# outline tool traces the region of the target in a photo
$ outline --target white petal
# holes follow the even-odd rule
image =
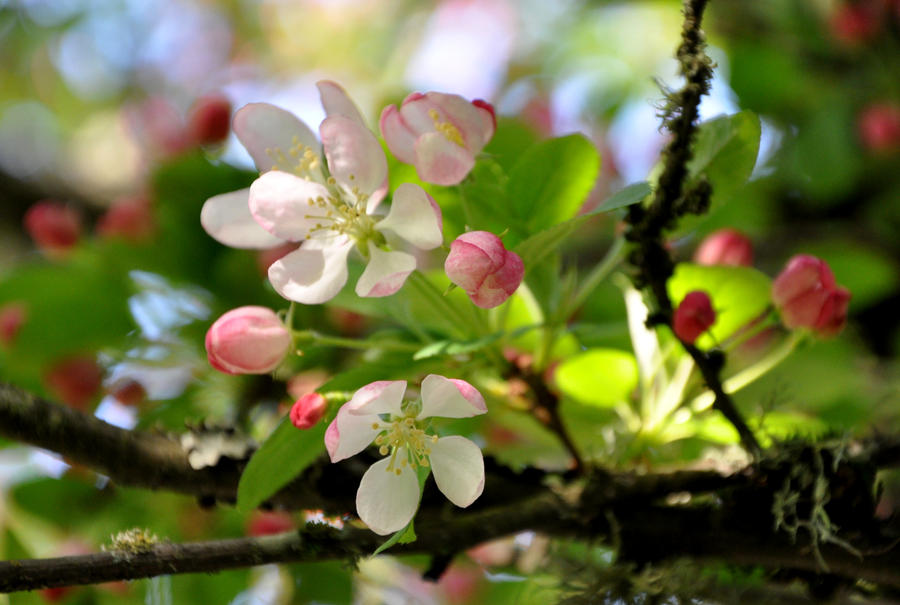
[[[381,131],[391,153],[402,162],[412,164],[415,160],[414,146],[417,134],[410,130],[401,113],[393,104],[384,108],[379,121]]]
[[[266,103],[252,103],[243,107],[236,112],[233,119],[234,132],[252,157],[258,170],[262,173],[277,167],[275,158],[279,151],[289,160],[290,150],[298,144],[308,147],[318,154],[319,144],[312,130],[298,118],[288,111]]]
[[[328,117],[339,115],[350,119],[358,123],[363,126],[366,126],[364,119],[355,104],[350,98],[341,86],[334,82],[324,80],[318,82],[317,85],[320,95],[321,102]]]
[[[441,438],[431,446],[430,462],[436,483],[441,492],[453,503],[460,507],[467,507],[482,494],[484,483],[484,465],[481,450],[475,443],[463,437],[457,436]]]
[[[326,222],[321,218],[330,207],[321,208],[314,203],[310,205],[310,200],[327,199],[329,195],[328,190],[320,184],[300,178],[290,173],[274,170],[261,175],[251,186],[249,196],[249,209],[254,219],[267,231],[285,240],[294,241],[302,241],[319,224]]]
[[[297,250],[288,254],[272,264],[268,270],[268,277],[276,291],[286,299],[305,304],[320,304],[329,300],[337,294],[347,281],[347,256],[354,244],[346,238],[342,237],[337,240],[308,240]]]
[[[338,183],[348,192],[356,188],[363,194],[370,195],[381,187],[387,176],[387,162],[383,150],[374,135],[367,128],[348,118],[341,116],[333,116],[325,119],[320,126],[320,132],[329,170]]]
[[[333,463],[350,457],[362,451],[370,444],[381,431],[373,428],[373,416],[355,416],[350,413],[349,402],[340,408],[337,415],[326,431],[325,442],[330,458]]]
[[[346,405],[350,414],[357,415],[374,415],[386,413],[399,416],[401,412],[401,402],[407,386],[405,379],[395,381],[377,381],[364,386],[355,392],[352,398]]]
[[[474,166],[475,160],[471,151],[449,140],[442,134],[435,132],[431,132],[422,135],[416,140],[415,147],[416,160],[415,165],[419,178],[429,183],[448,186],[460,183]]]
[[[391,230],[398,236],[420,249],[429,250],[441,245],[443,239],[441,229],[441,218],[440,209],[431,197],[420,186],[410,183],[403,183],[396,189],[388,215],[376,224],[375,228],[379,230]]]
[[[367,266],[357,283],[355,291],[360,297],[382,297],[392,295],[400,289],[408,276],[416,267],[416,258],[407,253],[398,251],[383,251],[370,241],[368,245],[370,256]]]
[[[400,470],[400,475],[386,469],[392,459],[386,458],[372,465],[363,476],[356,497],[357,512],[361,520],[367,524],[372,531],[380,535],[391,534],[405,527],[413,518],[418,507],[420,494],[416,474],[408,465],[400,466],[398,462],[408,456],[405,447],[397,451],[396,465]]]
[[[435,416],[453,418],[463,418],[483,414],[487,412],[485,401],[479,391],[467,382],[459,379],[450,379],[434,374],[430,374],[421,383],[422,409],[418,416],[419,419]]]
[[[276,237],[261,227],[251,214],[249,207],[249,188],[218,195],[210,198],[205,202],[201,211],[201,224],[208,234],[221,243],[236,248],[263,249],[274,247],[284,241],[280,238]]]

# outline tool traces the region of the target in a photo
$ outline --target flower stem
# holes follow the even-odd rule
[[[313,345],[346,348],[361,350],[378,349],[393,351],[416,351],[422,348],[420,344],[389,340],[354,339],[322,334],[313,330],[293,330],[293,335],[296,340]]]

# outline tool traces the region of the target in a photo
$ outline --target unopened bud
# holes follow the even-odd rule
[[[291,344],[291,334],[274,312],[268,308],[256,306],[244,306],[232,310],[224,314],[211,326],[206,335],[205,344],[210,364],[217,369],[228,374],[264,374],[272,371],[280,364],[289,351]]]
[[[823,260],[809,255],[797,255],[790,260],[785,268],[773,282],[772,291],[773,302],[781,314],[782,324],[791,329],[805,328],[816,332],[819,336],[828,337],[837,334],[846,323],[847,310],[851,296],[850,292],[844,288],[837,286],[832,271]]]
[[[716,319],[716,313],[712,306],[711,300],[706,292],[697,290],[688,293],[678,306],[673,315],[673,331],[679,339],[687,343],[691,344],[714,324]]]
[[[82,232],[82,224],[80,214],[73,208],[63,203],[50,200],[45,200],[34,204],[29,208],[24,217],[24,227],[40,249],[52,255],[64,254],[78,242]]]
[[[84,410],[94,398],[100,388],[102,381],[102,370],[93,356],[77,356],[65,359],[52,366],[46,374],[46,382],[50,390],[64,403],[76,409]]]
[[[27,318],[27,308],[24,303],[18,302],[11,302],[0,306],[0,346],[10,346],[14,343],[19,331]]]
[[[703,265],[751,266],[753,262],[753,246],[749,239],[737,230],[727,228],[716,231],[705,238],[697,249],[694,255],[694,262]]]
[[[222,95],[210,95],[199,98],[195,103],[188,116],[188,135],[192,141],[199,145],[207,145],[219,143],[225,140],[230,131],[231,109],[231,102]]]
[[[155,222],[149,200],[142,197],[124,198],[113,203],[99,220],[96,227],[97,234],[104,238],[119,238],[135,243],[148,240],[155,231]]]
[[[324,396],[318,393],[313,392],[302,396],[295,402],[290,411],[290,418],[293,425],[298,429],[305,430],[310,428],[319,422],[324,415],[327,409],[327,402]]]
[[[482,231],[472,231],[459,236],[451,245],[451,249],[445,262],[445,271],[451,282],[464,289],[475,305],[484,308],[491,308],[500,305],[516,291],[524,276],[524,266],[521,259],[516,253],[506,250],[500,238],[490,232]]]

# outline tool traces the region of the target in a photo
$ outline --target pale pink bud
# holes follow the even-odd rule
[[[524,276],[524,267],[521,259],[516,253],[506,250],[500,238],[490,232],[482,231],[473,231],[461,235],[451,244],[451,248],[444,265],[446,273],[451,282],[464,289],[475,305],[484,308],[491,308],[500,305],[516,291]]]
[[[327,402],[324,396],[314,392],[301,396],[292,407],[290,411],[290,420],[295,427],[302,430],[308,429],[315,425],[323,416],[327,409]]]
[[[858,134],[865,148],[875,152],[885,152],[900,148],[900,106],[889,103],[878,103],[866,107],[860,114],[858,121]]]
[[[673,330],[677,337],[684,342],[691,344],[714,324],[716,319],[716,313],[712,306],[711,300],[706,292],[698,290],[687,293],[673,314]]]
[[[64,253],[73,247],[78,241],[82,232],[82,223],[80,215],[75,209],[65,204],[50,200],[44,200],[31,206],[26,213],[23,220],[25,229],[41,249],[51,254],[59,254]]]
[[[48,387],[55,397],[67,405],[83,411],[95,397],[102,383],[102,370],[93,356],[76,356],[62,360],[51,367],[44,377]]]
[[[474,166],[476,156],[491,139],[496,128],[496,120],[493,107],[482,99],[470,102],[457,95],[431,92],[425,94],[413,93],[404,100],[399,109],[392,105],[385,108],[380,116],[380,129],[391,152],[401,161],[415,166],[420,180],[440,185],[452,185],[460,183]]]
[[[841,330],[846,322],[847,309],[851,295],[848,290],[837,286],[832,271],[824,261],[809,255],[797,255],[790,260],[785,268],[773,282],[772,291],[773,302],[780,312],[783,324],[790,329],[805,328],[812,330],[822,337],[833,336]]]
[[[187,127],[188,135],[192,141],[199,145],[207,145],[219,143],[225,140],[230,131],[231,109],[231,102],[222,95],[209,95],[200,98],[195,102],[189,114]]]
[[[727,228],[716,231],[705,238],[701,243],[694,255],[694,262],[703,265],[751,266],[753,262],[753,246],[749,239],[737,230]]]
[[[130,242],[136,243],[148,240],[154,233],[156,226],[149,200],[143,197],[123,198],[113,203],[99,220],[96,227],[97,234],[104,238],[120,238]]]
[[[27,319],[27,308],[24,303],[18,302],[11,302],[0,307],[0,345],[5,346],[9,346],[13,344],[21,327]]]
[[[229,311],[216,320],[207,332],[205,342],[209,362],[215,368],[227,374],[265,374],[275,369],[288,353],[292,340],[290,332],[274,312],[268,308],[257,306],[244,306]]]

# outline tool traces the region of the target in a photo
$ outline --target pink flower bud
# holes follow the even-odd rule
[[[446,273],[451,282],[464,289],[474,304],[483,308],[492,308],[501,304],[516,291],[524,276],[524,267],[521,259],[516,253],[506,250],[500,238],[490,232],[482,231],[473,231],[461,235],[451,244],[451,248],[444,265]]]
[[[50,200],[45,200],[36,203],[29,208],[24,217],[24,227],[35,242],[41,249],[52,255],[64,254],[78,242],[82,232],[82,224],[80,214],[74,209],[62,203]]]
[[[712,306],[710,298],[706,292],[697,290],[687,293],[673,314],[673,331],[679,339],[687,343],[691,344],[714,324],[716,319],[716,313]]]
[[[252,515],[246,529],[246,533],[251,536],[261,536],[281,533],[295,529],[296,526],[291,515],[285,512],[277,511],[268,512],[260,511],[255,511]]]
[[[381,131],[390,150],[401,162],[415,165],[420,180],[440,185],[454,185],[462,181],[474,166],[476,156],[491,139],[496,128],[496,120],[493,107],[482,99],[470,102],[457,95],[431,92],[425,94],[413,93],[404,100],[399,109],[392,105],[383,110],[380,120]]]
[[[265,374],[275,369],[288,353],[292,341],[290,332],[272,310],[258,306],[245,306],[231,310],[220,317],[209,329],[206,335],[205,342],[209,362],[215,369],[230,374]]]
[[[860,114],[858,121],[858,133],[861,141],[865,148],[874,152],[885,152],[900,148],[900,106],[889,103],[878,103],[866,107]]]
[[[772,291],[773,302],[780,312],[783,324],[790,329],[806,328],[815,331],[819,336],[826,337],[832,336],[840,332],[846,322],[847,310],[851,296],[850,292],[844,288],[837,286],[832,271],[824,261],[809,255],[798,255],[789,260],[785,268],[773,282]]]
[[[91,403],[100,388],[102,380],[102,370],[95,360],[93,356],[77,356],[62,360],[51,367],[45,376],[46,383],[53,395],[66,404],[76,409],[83,410]]]
[[[188,135],[192,141],[199,145],[207,145],[219,143],[225,140],[230,131],[231,109],[231,102],[222,95],[210,95],[199,98],[194,104],[188,116]]]
[[[148,240],[154,233],[156,227],[149,200],[142,197],[124,198],[113,203],[99,220],[96,227],[97,234],[104,238],[120,238],[133,243],[137,243]]]
[[[727,228],[716,231],[705,238],[701,243],[694,255],[694,262],[703,265],[718,265],[751,266],[753,262],[753,247],[749,239],[737,230]]]
[[[27,308],[24,303],[18,302],[10,302],[0,307],[0,346],[10,346],[14,343],[19,331],[27,318]]]
[[[327,409],[327,402],[324,396],[314,392],[301,396],[293,406],[290,411],[290,418],[293,425],[297,428],[303,430],[309,429],[317,423],[323,416]]]

